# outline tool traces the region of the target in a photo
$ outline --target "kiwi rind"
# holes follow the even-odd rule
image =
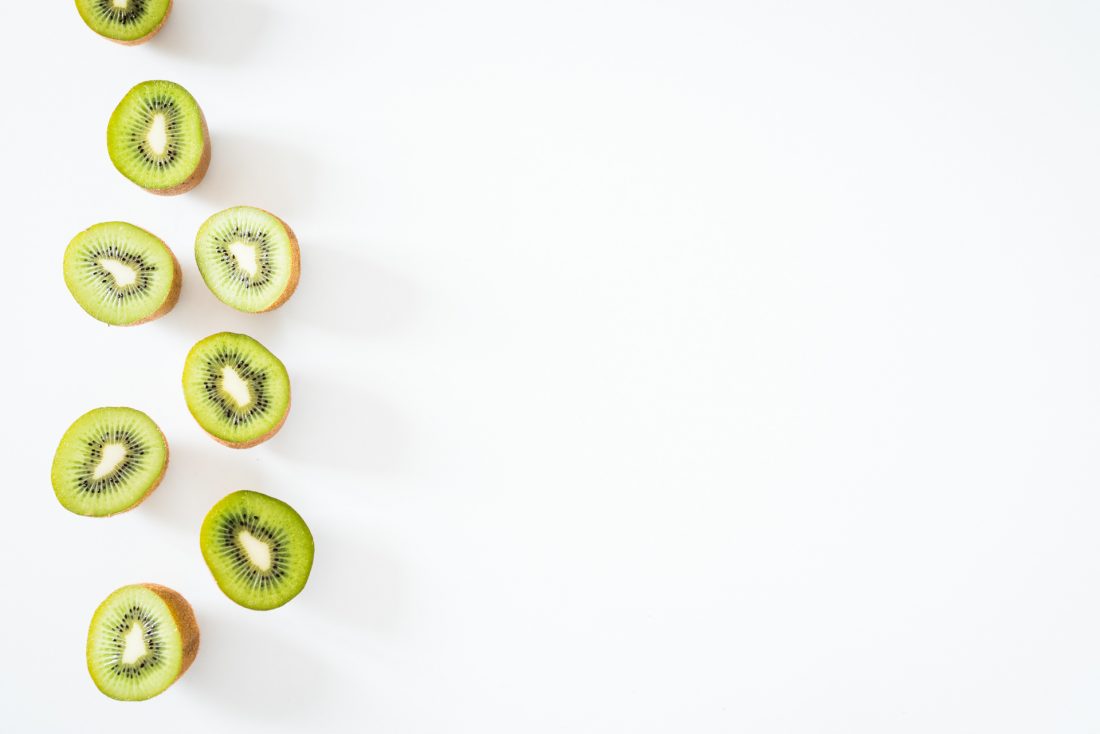
[[[96,686],[103,694],[116,700],[138,701],[153,698],[171,687],[190,667],[197,655],[200,643],[200,630],[192,606],[180,593],[168,587],[158,584],[147,582],[120,587],[103,600],[93,614],[89,627],[86,649],[86,661],[90,676]],[[137,587],[142,588],[156,595],[165,605],[172,619],[180,648],[180,661],[178,669],[168,683],[148,695],[128,697],[118,695],[118,691],[112,690],[98,678],[93,664],[94,636],[104,614],[111,609],[111,605],[120,595]]]
[[[147,230],[126,222],[115,221],[98,223],[77,234],[67,246],[64,258],[63,273],[67,288],[84,311],[97,320],[112,326],[134,326],[150,322],[170,312],[178,302],[182,285],[182,271],[178,260],[174,253],[163,240]],[[68,267],[77,247],[82,243],[82,239],[97,231],[106,228],[120,228],[127,230],[156,242],[167,254],[171,260],[173,272],[170,287],[164,299],[156,310],[143,317],[128,321],[114,320],[102,317],[82,301],[72,280],[73,276]]]
[[[76,6],[80,15],[88,27],[100,36],[118,44],[126,46],[133,46],[143,44],[159,33],[168,19],[173,8],[173,0],[169,0],[162,16],[157,25],[140,37],[134,38],[118,38],[105,33],[94,25],[96,19],[88,16],[85,7],[80,1],[76,0]]]
[[[150,193],[167,196],[182,194],[197,186],[206,174],[211,160],[211,142],[208,125],[204,113],[195,97],[185,88],[174,82],[163,80],[150,80],[135,85],[122,98],[112,113],[107,128],[107,142],[108,152],[114,166],[123,176]],[[187,110],[196,114],[202,145],[200,156],[186,178],[170,183],[158,186],[142,180],[139,173],[131,170],[125,157],[125,142],[118,142],[117,147],[112,144],[113,139],[119,135],[114,132],[123,125],[131,100],[150,89],[159,88],[172,96],[174,101],[185,106]]]
[[[282,362],[259,341],[247,335],[221,331],[197,342],[188,353],[185,363],[182,381],[185,399],[189,410],[202,429],[218,442],[228,447],[238,449],[251,448],[270,439],[282,428],[291,408],[291,390],[289,374]],[[285,407],[275,421],[261,434],[253,436],[239,436],[206,413],[214,409],[203,401],[203,395],[197,391],[208,383],[195,371],[202,368],[201,360],[203,351],[218,341],[233,343],[240,347],[256,350],[258,355],[267,359],[275,377],[273,381],[285,385]],[[271,389],[274,396],[279,385],[271,385]],[[189,388],[196,388],[195,393]]]
[[[51,482],[56,496],[60,504],[74,514],[90,517],[110,517],[131,511],[146,500],[160,485],[166,472],[170,459],[170,450],[168,442],[162,430],[148,415],[141,411],[131,408],[119,406],[93,409],[82,415],[69,426],[58,445],[51,469]],[[132,414],[148,427],[155,429],[164,453],[164,460],[159,472],[150,482],[143,494],[136,498],[129,504],[110,512],[86,512],[72,502],[67,502],[63,494],[64,469],[61,463],[68,458],[63,455],[63,449],[76,439],[75,435],[87,418],[107,410],[112,411],[121,411]]]
[[[246,608],[263,611],[278,608],[297,596],[306,586],[311,572],[315,550],[313,536],[307,524],[297,511],[286,502],[262,493],[246,490],[239,490],[228,495],[213,506],[204,519],[200,532],[200,549],[207,565],[218,586],[232,601]],[[264,592],[243,586],[234,576],[234,570],[226,565],[218,549],[220,524],[226,514],[233,511],[243,512],[261,523],[265,520],[268,525],[277,525],[288,537],[286,542],[291,543],[296,562],[291,564],[283,586]]]
[[[270,211],[258,207],[246,206],[236,206],[218,212],[207,219],[200,228],[196,236],[195,249],[196,260],[201,277],[214,295],[222,302],[245,313],[264,313],[272,311],[285,303],[293,294],[300,280],[300,250],[298,238],[290,226],[282,219]],[[205,260],[200,253],[209,227],[219,218],[238,211],[253,212],[270,218],[284,230],[289,244],[289,274],[285,287],[272,301],[261,308],[253,310],[243,308],[239,305],[231,302],[214,281],[215,277],[204,265]]]

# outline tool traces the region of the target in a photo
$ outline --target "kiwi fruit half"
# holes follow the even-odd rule
[[[127,511],[138,505],[158,486],[166,470],[169,457],[167,440],[155,422],[146,413],[127,407],[104,407],[92,410],[77,419],[64,434],[54,456],[51,473],[52,484],[57,498],[65,508],[79,515],[103,517]]]
[[[311,570],[314,554],[313,538],[307,525],[295,510],[282,501],[257,492],[242,490],[230,494],[217,503],[204,518],[200,533],[200,545],[203,556],[218,585],[231,600],[249,609],[268,610],[281,606],[297,595],[304,588]]]
[[[183,388],[188,408],[201,427],[219,442],[234,448],[247,448],[265,441],[275,434],[285,421],[290,405],[290,383],[288,374],[282,362],[256,340],[246,335],[222,332],[199,341],[187,355],[183,375]]]
[[[211,147],[207,124],[199,105],[191,94],[181,86],[169,81],[154,80],[138,84],[129,91],[115,109],[108,124],[107,137],[108,152],[115,167],[128,179],[152,193],[164,195],[180,194],[191,189],[199,183],[209,167]]]
[[[192,607],[179,592],[156,584],[144,583],[121,587],[108,596],[95,611],[89,629],[86,652],[88,668],[94,682],[101,692],[114,699],[128,701],[146,700],[163,692],[188,669],[197,654],[200,634]]]
[[[83,20],[93,31],[106,38],[124,45],[135,45],[143,43],[153,37],[166,22],[172,7],[172,0],[76,0],[76,6]]]
[[[171,310],[178,300],[182,281],[180,266],[173,253],[162,240],[145,230],[125,222],[108,222],[95,225],[73,237],[65,251],[63,269],[66,285],[79,305],[92,317],[111,325],[135,325],[156,319]]]
[[[223,302],[241,311],[255,313],[269,311],[283,304],[297,287],[300,271],[300,256],[297,238],[285,222],[265,210],[246,206],[237,206],[214,214],[200,227],[195,244],[195,256],[200,274],[214,295]]]

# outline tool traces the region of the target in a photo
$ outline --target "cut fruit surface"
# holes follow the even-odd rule
[[[79,515],[102,517],[117,514],[132,509],[154,490],[162,479],[168,463],[168,445],[162,432],[149,416],[140,411],[125,407],[105,407],[92,410],[77,419],[64,434],[55,454],[51,472],[52,485],[58,499],[65,508]]]
[[[109,121],[107,135],[108,152],[116,168],[127,178],[151,192],[166,195],[182,193],[196,186],[207,170],[210,159],[210,142],[205,119],[197,102],[187,90],[174,82],[154,80],[141,83],[131,89],[115,109]]]
[[[279,500],[260,493],[243,490],[230,494],[215,505],[204,519],[200,535],[200,546],[205,560],[218,585],[231,600],[247,608],[259,610],[273,609],[286,603],[303,589],[309,577],[314,555],[314,541],[307,525],[293,508]]]
[[[172,6],[172,0],[76,0],[76,6],[83,20],[95,32],[111,40],[128,45],[143,43],[157,33],[166,21]]]
[[[272,310],[286,301],[293,292],[298,282],[300,270],[300,257],[297,239],[288,225],[276,216],[262,209],[242,206],[224,210],[210,217],[201,227],[196,238],[195,255],[199,271],[207,285],[219,300],[242,311],[256,313]]]
[[[290,405],[290,384],[287,372],[281,361],[256,340],[245,335],[223,332],[203,339],[192,348],[186,359],[183,376],[183,388],[188,408],[200,426],[218,441],[235,448],[246,448],[265,441],[276,433],[285,421]]]
[[[89,672],[98,689],[109,697],[119,700],[136,701],[152,698],[165,690],[186,671],[196,656],[199,644],[199,629],[191,606],[178,592],[155,584],[135,584],[116,589],[95,611],[89,628],[86,653]]]
[[[72,239],[65,251],[63,269],[66,285],[76,301],[93,318],[112,325],[135,325],[155,319],[171,310],[178,300],[182,280],[179,265],[174,255],[163,241],[145,230],[125,222],[107,222],[94,225]]]

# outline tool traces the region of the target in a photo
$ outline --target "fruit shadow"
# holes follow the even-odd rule
[[[229,493],[241,489],[251,489],[263,491],[265,475],[262,470],[263,458],[260,454],[230,449],[202,436],[196,436],[192,441],[173,441],[170,445],[169,465],[161,484],[136,511],[173,531],[197,535],[204,516],[216,502]]]
[[[335,684],[333,667],[314,651],[292,642],[293,635],[273,635],[267,625],[252,623],[248,616],[268,613],[241,609],[219,610],[213,613],[197,608],[201,634],[200,649],[193,666],[179,682],[206,705],[215,705],[252,720],[260,718],[272,721],[305,720],[315,719],[321,709],[332,704],[327,700]]]
[[[192,192],[197,198],[207,203],[211,212],[242,204],[266,209],[287,220],[293,229],[295,214],[308,210],[314,197],[315,183],[318,177],[316,155],[312,156],[285,140],[266,139],[255,134],[221,129],[211,120],[211,163],[205,177]]]
[[[312,242],[306,239],[301,241],[302,276],[294,296],[282,307],[291,321],[302,321],[309,330],[331,333],[351,342],[400,336],[417,318],[421,309],[420,296],[413,285],[398,272],[359,252],[369,250],[369,245],[357,243],[341,246]]]
[[[150,42],[150,47],[167,55],[177,56],[223,68],[243,62],[251,55],[264,35],[264,28],[269,22],[271,11],[269,4],[252,0],[186,0],[174,3],[170,16],[161,31]]]
[[[363,390],[362,386],[307,371],[292,373],[292,407],[285,425],[269,444],[272,452],[287,460],[308,465],[323,465],[326,469],[343,472],[360,485],[351,488],[358,494],[363,488],[361,484],[373,476],[391,474],[402,467],[405,461],[407,428],[388,401]]]
[[[208,335],[222,331],[228,331],[247,334],[269,347],[278,355],[277,337],[283,330],[283,320],[278,317],[276,312],[264,314],[250,314],[241,312],[219,301],[206,286],[193,262],[180,262],[183,275],[181,295],[176,307],[163,318],[164,325],[186,336],[182,353],[178,355],[181,364],[191,345]]]
[[[408,618],[406,589],[403,570],[383,543],[362,533],[353,535],[346,529],[335,529],[314,523],[312,528],[316,549],[315,562],[307,586],[295,601],[314,614],[330,623],[361,631],[371,638],[391,640],[400,634],[402,621]]]

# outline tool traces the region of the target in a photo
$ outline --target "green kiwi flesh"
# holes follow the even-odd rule
[[[278,217],[264,210],[246,206],[238,206],[214,214],[200,227],[195,244],[195,256],[199,271],[206,284],[219,300],[241,311],[255,313],[272,310],[287,301],[297,285],[300,269],[299,246],[293,231]]]
[[[82,18],[91,29],[100,35],[125,45],[135,45],[144,42],[157,33],[166,21],[172,6],[172,0],[76,0],[76,6]]]
[[[70,242],[64,254],[63,271],[66,284],[77,303],[92,317],[110,325],[135,325],[155,319],[171,310],[178,300],[181,284],[181,274],[178,261],[164,242],[145,230],[125,222],[105,222],[93,226],[75,236]]]
[[[199,630],[191,605],[177,592],[157,584],[135,584],[119,588],[106,598],[95,611],[89,627],[86,652],[87,664],[92,679],[101,692],[113,699],[127,701],[147,700],[163,692],[185,672],[196,656],[199,644]]]
[[[210,143],[204,115],[194,97],[180,85],[169,81],[154,80],[138,84],[129,91],[115,109],[108,124],[107,137],[108,152],[114,165],[126,178],[153,193],[169,195],[182,193],[196,186],[207,170],[210,159]]]
[[[113,515],[132,509],[156,488],[164,474],[168,461],[168,444],[162,432],[149,416],[142,412],[128,407],[105,407],[92,410],[77,419],[64,434],[54,456],[51,473],[52,485],[58,500],[67,509],[79,515],[101,517]]]
[[[247,448],[267,440],[277,432],[285,420],[290,406],[290,383],[288,374],[282,362],[256,340],[246,335],[222,332],[198,341],[186,357],[183,375],[183,389],[188,408],[201,427],[219,442],[234,448]]]
[[[217,503],[205,517],[200,533],[200,545],[203,556],[217,584],[228,597],[239,605],[256,610],[268,610],[284,605],[303,589],[309,577],[314,557],[314,540],[307,525],[295,510],[282,501],[257,492],[242,490],[230,494]]]

